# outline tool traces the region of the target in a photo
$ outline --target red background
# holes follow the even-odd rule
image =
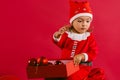
[[[59,58],[60,54],[60,49],[55,45],[53,43],[51,39],[52,38],[52,34],[59,28],[64,25],[69,23],[69,7],[68,0],[1,0],[0,3],[0,75],[14,75],[20,77],[21,80],[27,80],[26,69],[27,61],[30,57],[34,57],[45,56],[48,58]],[[118,0],[89,0],[94,13],[94,20],[92,24],[94,27],[94,32],[99,48],[99,54],[98,54],[96,59],[94,62],[94,67],[100,67],[105,69],[107,80],[119,80],[119,75],[120,71],[119,67],[120,67],[119,63],[120,59],[119,57],[120,55],[120,49],[119,51],[120,45],[120,36],[119,38],[120,32],[120,14],[120,7],[119,5],[120,1]]]

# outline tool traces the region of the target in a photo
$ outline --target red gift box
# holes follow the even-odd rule
[[[41,66],[27,66],[27,75],[29,79],[32,78],[30,79],[35,78],[64,78],[69,76],[79,70],[79,66],[75,66],[72,60],[61,60],[61,62],[65,63],[60,65],[55,65]],[[49,62],[53,62],[56,60],[52,61],[52,60]]]

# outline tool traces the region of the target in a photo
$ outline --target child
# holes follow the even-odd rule
[[[93,19],[93,15],[90,7],[88,2],[84,1],[86,2],[76,2],[70,1],[70,25],[72,26],[67,27],[63,27],[59,29],[59,30],[54,33],[53,38],[53,39],[55,43],[56,44],[62,49],[61,58],[64,59],[73,59],[75,65],[79,65],[80,68],[81,69],[66,79],[69,80],[88,80],[86,79],[90,71],[92,64],[92,62],[96,56],[97,52],[97,47],[96,42],[92,33],[88,31],[90,27],[90,25]]]

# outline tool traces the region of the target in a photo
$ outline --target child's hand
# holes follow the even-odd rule
[[[66,25],[64,26],[59,29],[59,31],[62,35],[65,31],[69,30],[70,26],[71,25]]]
[[[84,54],[78,54],[76,55],[75,55],[73,60],[75,65],[78,65],[82,62],[80,61],[84,61],[85,57],[84,58]]]
[[[58,31],[57,30],[54,34],[55,39],[56,38],[59,38],[61,35],[62,34]]]
[[[65,31],[69,30],[70,25],[66,25],[66,26],[61,27],[59,30],[54,33],[54,37],[57,38],[59,38]]]

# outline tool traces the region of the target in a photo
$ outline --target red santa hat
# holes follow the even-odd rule
[[[81,16],[87,16],[91,17],[92,20],[93,17],[92,12],[90,6],[89,7],[89,2],[85,1],[79,2],[75,1],[74,3],[72,0],[70,0],[70,23],[72,23],[72,21]]]

